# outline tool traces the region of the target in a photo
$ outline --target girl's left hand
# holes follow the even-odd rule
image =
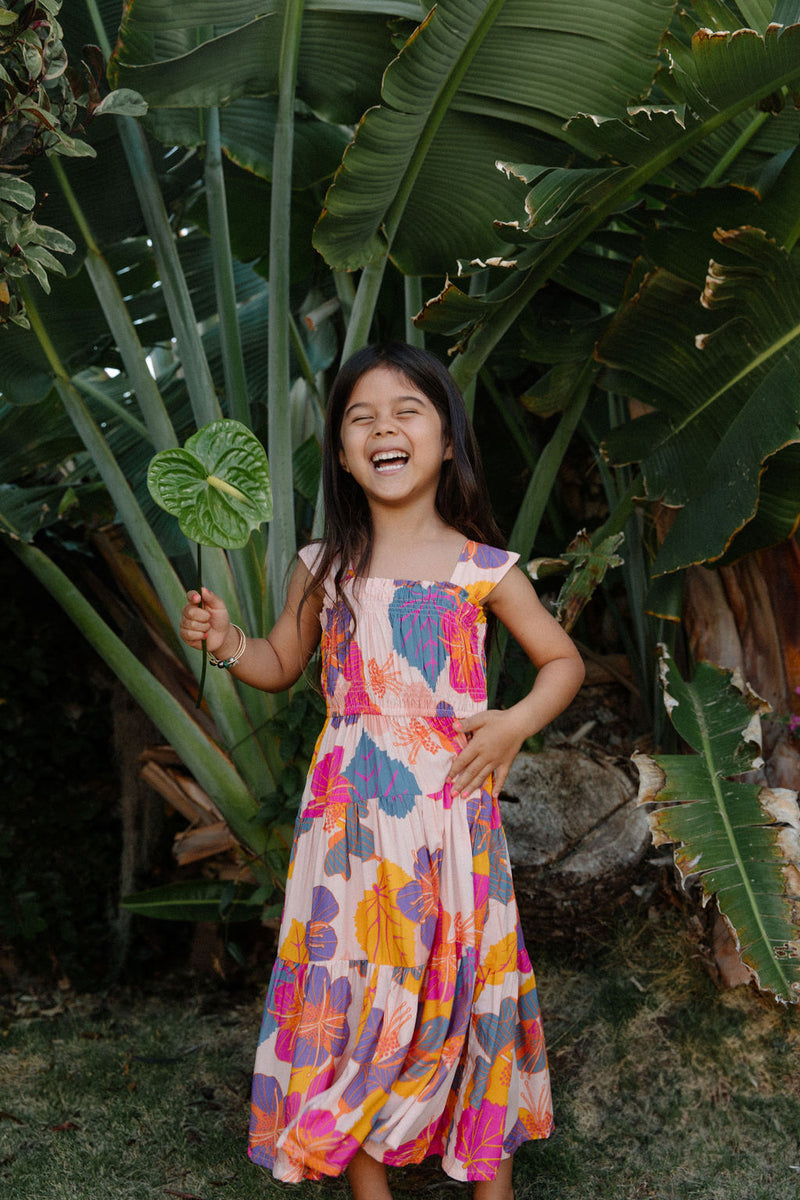
[[[455,790],[463,796],[469,795],[482,786],[490,774],[494,773],[494,791],[497,795],[505,782],[511,766],[529,731],[521,728],[513,713],[509,710],[490,709],[463,719],[458,727],[460,732],[467,737],[466,745],[454,758],[449,775]]]

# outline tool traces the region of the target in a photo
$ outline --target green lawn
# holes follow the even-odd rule
[[[685,913],[665,905],[654,911],[637,907],[584,956],[536,954],[556,1101],[557,1133],[546,1145],[529,1144],[516,1155],[516,1200],[635,1200],[796,1200],[800,1194],[800,1013],[765,1001],[747,989],[719,992],[706,973]],[[171,1196],[207,1200],[274,1200],[278,1197],[347,1197],[347,1185],[342,1180],[286,1188],[247,1161],[245,1150],[249,1080],[262,999],[252,991],[231,993],[212,981],[169,980],[164,989],[54,998],[41,990],[0,1000],[0,1194],[4,1200],[156,1200]],[[450,1182],[433,1163],[391,1173],[396,1200],[453,1200],[470,1194],[469,1186]]]

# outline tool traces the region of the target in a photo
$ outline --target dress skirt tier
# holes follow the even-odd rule
[[[548,1137],[553,1128],[549,1078],[535,980],[520,930],[500,812],[491,779],[466,799],[455,793],[446,777],[453,757],[465,742],[453,723],[486,707],[484,601],[518,556],[467,541],[449,581],[436,583],[369,578],[349,587],[350,613],[326,580],[322,622],[322,681],[328,707],[298,815],[276,960],[266,1000],[253,1080],[249,1149],[252,1159],[286,1182],[341,1174],[359,1148],[388,1165],[405,1165],[439,1154],[445,1172],[458,1180],[488,1180],[524,1140]],[[312,572],[318,546],[300,552]]]

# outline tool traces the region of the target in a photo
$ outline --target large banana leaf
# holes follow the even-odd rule
[[[442,0],[385,73],[382,105],[366,114],[330,190],[316,236],[316,246],[336,268],[351,269],[382,260],[388,250],[406,272],[418,274],[451,270],[464,253],[486,257],[504,253],[510,243],[492,230],[492,221],[512,218],[521,198],[494,169],[497,158],[520,157],[524,147],[546,154],[545,162],[565,161],[567,150],[530,134],[530,129],[559,133],[562,121],[579,111],[622,117],[628,103],[648,92],[656,67],[656,53],[672,7],[670,0],[609,0],[568,7],[550,0]]]
[[[702,302],[694,286],[664,270],[654,271],[631,302],[621,310],[598,345],[599,357],[618,371],[611,378],[612,387],[656,406],[657,410],[613,432],[605,447],[613,461],[641,461],[648,497],[682,508],[654,563],[654,574],[669,572],[698,561],[718,559],[756,511],[763,462],[800,439],[800,252],[786,253],[760,231],[747,227],[717,234],[718,258],[711,264]],[[778,526],[773,542],[786,535],[785,526]]]
[[[278,93],[283,0],[267,0],[260,4],[226,4],[222,23],[220,5],[202,5],[185,0],[132,0],[126,9],[110,71],[114,86],[131,88],[141,93],[155,112],[158,136],[168,138],[172,122],[181,120],[174,109],[196,110],[229,104],[242,96],[268,96]],[[420,19],[422,9],[417,3],[342,3],[306,3],[298,65],[297,98],[330,123],[354,123],[368,106],[377,100],[381,74],[394,55],[386,13]],[[336,45],[336,70],[331,70],[331,46]],[[196,117],[189,118],[200,137],[203,128]],[[180,132],[189,132],[185,117]]]
[[[706,902],[713,895],[734,933],[742,961],[750,968],[759,986],[786,1003],[800,1001],[800,813],[795,792],[735,779],[760,764],[760,715],[767,707],[740,681],[708,663],[700,663],[691,684],[684,681],[667,655],[661,661],[665,703],[677,732],[696,752],[692,755],[633,756],[640,773],[639,803],[653,806],[648,815],[656,844],[675,842],[675,861],[683,879],[698,879]]]
[[[702,29],[686,47],[670,41],[670,69],[661,71],[657,83],[675,99],[674,105],[632,107],[624,116],[597,114],[574,116],[559,133],[567,144],[578,146],[586,158],[611,158],[619,167],[598,166],[594,172],[584,169],[576,181],[573,172],[542,163],[513,171],[534,183],[525,201],[526,220],[518,225],[515,239],[521,248],[500,279],[482,298],[468,296],[452,283],[428,305],[422,318],[423,328],[458,334],[462,351],[452,371],[461,384],[466,383],[541,288],[588,237],[614,215],[626,211],[654,181],[668,180],[668,168],[775,92],[800,80],[800,25],[772,28],[763,38],[751,30],[711,37]]]

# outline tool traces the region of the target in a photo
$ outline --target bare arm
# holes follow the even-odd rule
[[[297,681],[319,643],[321,632],[319,617],[322,605],[321,591],[314,591],[300,610],[299,637],[297,615],[305,588],[312,578],[305,564],[299,561],[290,580],[286,604],[267,638],[248,638],[245,650],[238,663],[230,669],[235,677],[250,685],[271,693],[285,690]],[[238,643],[238,635],[231,625],[224,602],[207,588],[203,588],[201,608],[199,592],[191,590],[181,615],[180,635],[186,644],[197,649],[207,649],[222,660],[234,654]]]
[[[487,710],[461,721],[461,732],[471,735],[466,745],[454,759],[450,775],[456,789],[464,794],[472,793],[494,771],[496,789],[502,788],[514,758],[525,740],[540,730],[558,715],[571,702],[583,681],[585,670],[580,655],[570,638],[540,602],[531,583],[518,567],[508,572],[487,598],[487,606],[517,640],[538,671],[532,690],[516,704],[506,710]]]

